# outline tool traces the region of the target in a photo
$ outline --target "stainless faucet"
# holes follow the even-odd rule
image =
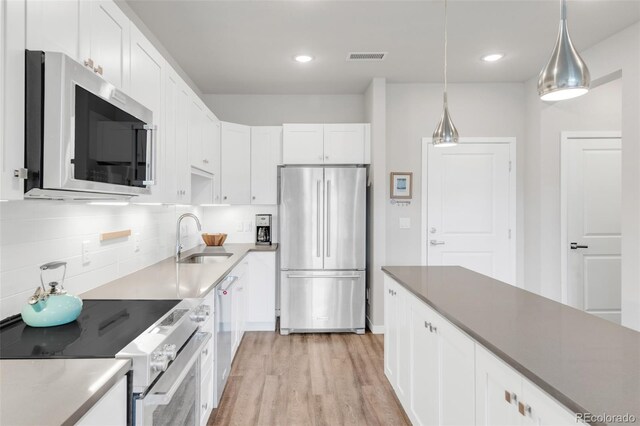
[[[197,216],[191,213],[185,213],[180,216],[177,221],[176,230],[176,247],[175,258],[177,263],[179,261],[181,252],[183,248],[181,242],[181,231],[180,227],[181,223],[184,218],[189,217],[193,218],[196,222],[198,231],[201,231],[201,224]]]

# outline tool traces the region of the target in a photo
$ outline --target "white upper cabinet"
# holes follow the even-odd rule
[[[128,18],[114,2],[107,0],[94,0],[87,2],[83,2],[80,24],[80,60],[115,86],[124,90],[128,89],[129,75],[129,57],[130,23]]]
[[[188,125],[188,135],[189,155],[191,166],[204,170],[205,164],[202,148],[203,134],[203,129],[205,122],[204,106],[200,100],[194,93],[190,97],[190,101],[188,109],[188,114],[189,118]]]
[[[324,157],[323,136],[324,130],[322,124],[283,124],[283,164],[322,164]]]
[[[220,150],[221,126],[220,121],[216,118],[214,114],[209,111],[205,108],[205,112],[203,130],[203,135],[201,149],[202,160],[203,166],[202,165],[203,170],[213,174],[218,178],[219,177],[220,163]]]
[[[14,176],[14,170],[22,168],[24,164],[24,106],[25,94],[24,90],[25,66],[25,7],[22,1],[1,1],[0,6],[0,151],[0,200],[23,200],[24,181]]]
[[[268,204],[273,205],[277,204],[277,166],[282,163],[282,127],[278,126],[251,127],[251,204]]]
[[[190,107],[192,103],[190,90],[186,84],[176,76],[178,83],[178,88],[177,99],[175,108],[176,126],[175,153],[177,197],[176,202],[183,204],[189,204],[191,199],[191,169],[189,151],[190,151],[189,136],[189,129]]]
[[[347,124],[285,124],[283,138],[283,164],[370,164],[370,124],[350,123]]]
[[[251,183],[250,172],[251,174],[251,131],[249,126],[230,123],[222,122],[221,139],[221,191],[223,204],[250,204],[251,191],[250,187]]]
[[[152,148],[155,173],[154,184],[151,188],[151,194],[135,198],[139,202],[168,202],[168,175],[174,166],[172,157],[168,157],[166,149],[167,139],[162,119],[163,101],[165,94],[163,82],[163,76],[165,65],[164,59],[160,54],[138,29],[132,26],[130,34],[130,55],[131,60],[129,93],[133,98],[153,112],[153,124],[157,127],[154,131],[153,144]]]
[[[165,68],[164,79],[164,90],[163,115],[164,117],[162,129],[162,133],[164,141],[165,166],[164,175],[161,177],[163,185],[165,202],[172,203],[180,201],[180,194],[178,189],[179,181],[178,171],[179,165],[177,148],[178,138],[177,126],[178,114],[178,103],[181,81],[178,75],[168,64]],[[187,171],[189,166],[186,162],[182,167]]]
[[[324,124],[324,162],[330,164],[365,164],[365,124]]]
[[[27,18],[27,49],[61,52],[81,62],[80,47],[80,24],[82,13],[81,8],[90,8],[90,3],[79,0],[30,0],[26,2]]]

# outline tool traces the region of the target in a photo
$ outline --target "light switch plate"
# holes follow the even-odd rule
[[[140,250],[140,233],[135,233],[134,236],[134,250],[135,252],[139,252]]]
[[[410,218],[405,217],[401,217],[400,219],[399,217],[399,228],[402,229],[410,229],[411,227],[411,225]]]
[[[244,232],[251,232],[251,221],[245,221],[244,224]]]
[[[238,223],[237,221],[236,230],[238,232],[242,232],[243,230],[243,222],[239,221]]]

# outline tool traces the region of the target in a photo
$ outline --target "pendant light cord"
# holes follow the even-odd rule
[[[447,62],[448,40],[447,36],[448,30],[447,32],[448,18],[448,2],[449,1],[445,0],[445,11],[444,34],[444,101],[445,107],[447,104]]]

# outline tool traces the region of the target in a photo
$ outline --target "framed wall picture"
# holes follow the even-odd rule
[[[392,199],[412,199],[412,172],[392,172],[390,176],[391,189],[390,194]]]

